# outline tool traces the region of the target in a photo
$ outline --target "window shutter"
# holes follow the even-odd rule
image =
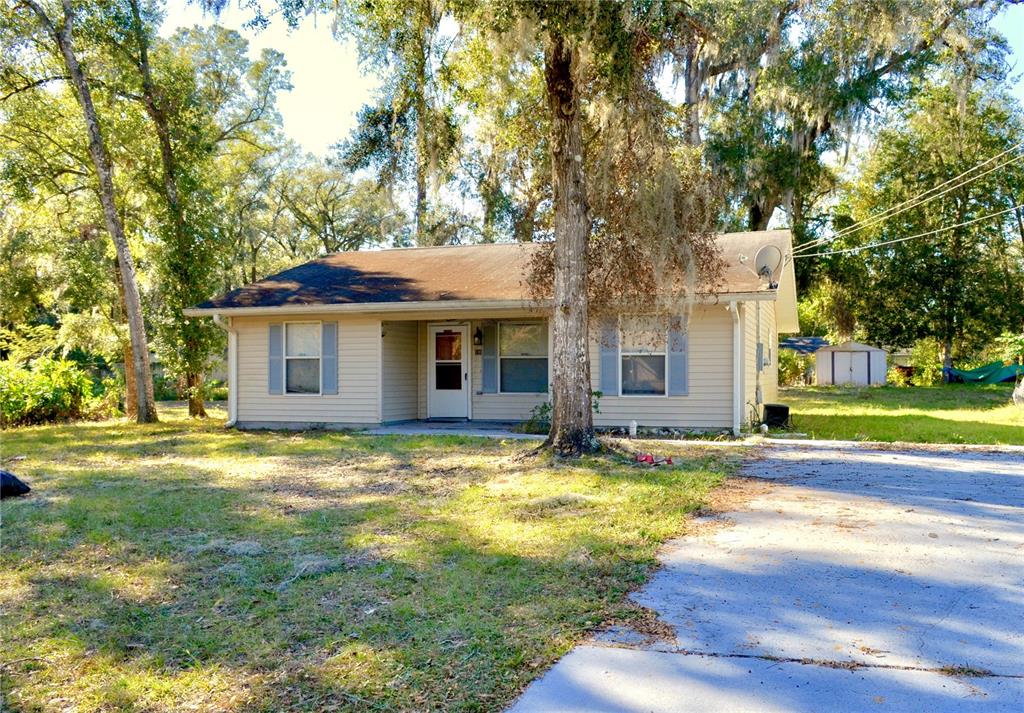
[[[619,346],[619,326],[617,317],[607,317],[601,322],[600,343],[600,390],[604,396],[619,396],[619,373],[620,369]]]
[[[486,393],[498,393],[498,353],[497,332],[496,323],[490,323],[480,325],[482,336],[482,383],[481,392]]]
[[[280,323],[270,323],[268,331],[268,392],[272,395],[281,395],[284,391],[283,385],[284,377],[284,326]]]
[[[688,333],[684,328],[684,317],[671,317],[669,324],[668,340],[669,344],[668,357],[668,396],[688,396]]]
[[[338,395],[338,322],[323,322],[321,329],[321,394],[326,395]]]

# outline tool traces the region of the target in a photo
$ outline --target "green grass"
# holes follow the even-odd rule
[[[222,413],[206,424],[189,423],[177,409],[153,427],[114,422],[28,428],[2,433],[3,457],[27,456],[11,464],[35,489],[28,498],[3,501],[0,588],[4,701],[12,710],[499,710],[546,667],[603,622],[644,617],[625,597],[651,575],[658,545],[686,529],[687,516],[732,466],[731,457],[712,450],[672,451],[684,465],[648,471],[612,455],[566,464],[538,458],[516,459],[530,444],[451,437],[378,437],[341,433],[250,433],[222,430]]]
[[[790,405],[794,429],[821,439],[838,439],[935,443],[998,444],[1024,445],[1024,411],[1011,403],[1012,384],[986,385],[952,384],[929,387],[879,387],[861,388],[839,387],[806,387],[782,389],[779,400]]]

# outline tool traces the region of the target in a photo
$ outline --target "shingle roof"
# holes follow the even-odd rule
[[[528,299],[528,292],[524,282],[531,255],[539,244],[502,243],[444,247],[357,251],[331,254],[290,269],[197,305],[194,309],[208,311],[228,309],[310,305],[373,304],[411,302],[478,301],[511,301]],[[787,255],[790,250],[789,231],[721,234],[718,239],[727,266],[722,291],[728,293],[752,293],[766,288],[750,266],[757,250],[764,244],[775,244]],[[741,262],[740,254],[750,259]]]

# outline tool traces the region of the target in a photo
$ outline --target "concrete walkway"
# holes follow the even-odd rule
[[[1003,452],[868,449],[845,444],[829,448],[784,444],[765,447],[749,462],[746,472],[771,484],[742,511],[727,514],[731,524],[709,525],[704,534],[675,541],[662,553],[664,567],[634,599],[657,612],[675,631],[675,640],[650,642],[633,632],[613,632],[575,649],[525,692],[512,711],[919,711],[1024,711],[1024,460],[1019,453]]]
[[[541,441],[545,440],[545,435],[519,433],[512,430],[515,424],[502,422],[474,421],[470,422],[462,421],[445,422],[429,421],[411,421],[368,429],[364,432],[373,435],[440,436],[454,436],[483,437],[499,439],[534,440]]]

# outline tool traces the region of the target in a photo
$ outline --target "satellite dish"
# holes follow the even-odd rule
[[[754,260],[754,267],[758,275],[763,279],[767,281],[770,289],[776,289],[778,286],[779,273],[783,264],[783,252],[777,246],[771,245],[765,245],[758,250]]]

